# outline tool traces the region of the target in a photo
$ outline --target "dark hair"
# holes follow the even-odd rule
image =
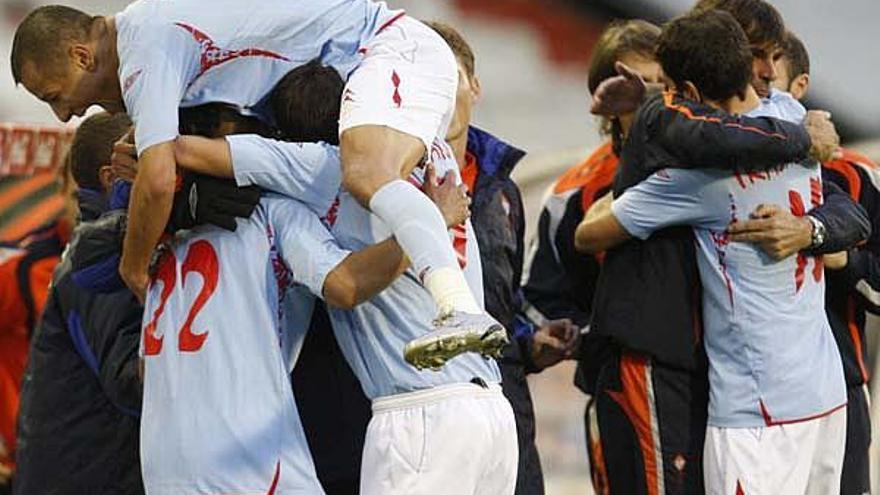
[[[659,27],[644,20],[616,20],[609,24],[602,33],[593,49],[588,68],[588,87],[591,94],[595,93],[600,83],[607,79],[618,75],[614,64],[628,54],[636,54],[648,59],[654,60],[657,41],[661,32]],[[602,118],[601,129],[602,134],[611,136],[615,154],[619,155],[621,151],[623,142],[623,134],[618,118]]]
[[[112,114],[101,112],[88,117],[80,125],[76,131],[67,157],[65,166],[69,167],[71,175],[79,187],[99,190],[103,189],[99,176],[99,172],[102,167],[109,165],[114,143],[121,138],[131,128],[132,124],[128,116],[124,113]]]
[[[336,145],[339,143],[338,124],[343,89],[345,84],[338,72],[334,69],[323,65],[318,61],[314,60],[289,72],[275,87],[271,92],[269,102],[275,116],[276,124],[283,139],[299,142],[314,142],[321,141]],[[366,97],[366,95],[353,95],[352,97]]]
[[[13,77],[16,84],[21,84],[23,67],[27,61],[39,62],[40,67],[48,67],[52,70],[58,70],[63,66],[59,63],[66,52],[67,45],[73,41],[87,41],[92,24],[97,18],[70,7],[53,5],[38,8],[31,12],[19,25],[14,36],[10,59]]]
[[[686,80],[692,82],[706,98],[716,101],[724,101],[736,95],[743,96],[752,76],[752,55],[744,32],[732,16],[724,11],[710,10],[687,15],[674,20],[664,26],[657,47],[657,56],[666,75],[681,89]]]
[[[808,52],[802,41],[791,31],[787,31],[785,37],[783,47],[785,56],[789,71],[789,77],[793,79],[798,76],[804,74],[810,75],[810,61]]]
[[[275,135],[271,128],[255,117],[243,115],[235,106],[223,103],[210,103],[192,107],[179,109],[179,132],[184,135],[195,135],[213,138],[221,137],[230,134],[256,134],[267,137]]]
[[[692,10],[693,13],[704,12],[710,10],[719,10],[730,13],[745,33],[749,43],[756,46],[765,45],[771,43],[782,46],[785,32],[784,22],[780,13],[769,3],[763,0],[699,0]]]
[[[442,37],[454,54],[457,60],[464,67],[467,77],[472,78],[475,74],[475,58],[473,50],[461,34],[453,27],[445,23],[437,21],[425,21],[424,23]]]

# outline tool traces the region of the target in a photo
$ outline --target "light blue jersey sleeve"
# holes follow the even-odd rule
[[[292,273],[294,282],[302,284],[318,297],[323,297],[323,286],[327,275],[341,263],[351,252],[341,248],[316,214],[300,202],[271,194],[262,199],[274,236],[274,243],[282,259],[286,262]]]
[[[257,135],[231,135],[226,137],[230,148],[233,170],[236,181],[239,186],[257,185],[266,190],[299,200],[320,214],[324,214],[338,193],[341,186],[342,179],[338,148],[324,143],[293,143],[264,138]]]
[[[706,209],[703,204],[703,192],[704,186],[710,178],[705,172],[692,170],[676,169],[666,169],[657,172],[644,181],[628,189],[618,198],[614,200],[611,207],[612,213],[630,235],[643,240],[647,238],[655,231],[674,225],[694,225],[703,219]]]
[[[806,108],[789,93],[773,89],[769,98],[762,99],[760,106],[746,114],[751,117],[772,117],[794,123],[801,123],[804,119],[806,115]]]
[[[198,45],[183,42],[187,34],[182,30],[164,26],[155,26],[155,31],[145,35],[143,39],[132,40],[124,44],[126,53],[120,53],[119,77],[126,111],[135,125],[135,143],[139,154],[152,146],[173,140],[179,135],[178,109],[189,82],[197,75],[199,64]]]

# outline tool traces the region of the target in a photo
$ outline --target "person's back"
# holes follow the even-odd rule
[[[152,493],[178,493],[192,490],[209,493],[277,491],[281,493],[320,493],[289,383],[289,365],[287,354],[296,354],[307,327],[312,299],[292,286],[293,275],[278,253],[274,224],[303,225],[296,212],[307,212],[304,206],[289,208],[294,201],[266,196],[249,219],[239,221],[235,233],[212,226],[198,227],[176,235],[161,259],[145,305],[143,350],[145,369],[143,427],[141,433],[145,484]],[[300,305],[295,308],[281,305],[283,299]],[[282,316],[288,322],[281,327]],[[303,319],[298,325],[291,319]]]
[[[177,106],[186,107],[212,102],[225,102],[246,110],[258,105],[285,74],[295,67],[317,58],[346,77],[361,60],[360,48],[388,21],[398,14],[389,10],[384,3],[361,0],[312,1],[292,3],[282,0],[254,3],[224,0],[207,5],[197,0],[178,0],[163,2],[145,0],[133,3],[116,16],[118,52],[120,61],[119,76],[127,110],[137,124],[139,151],[176,135]],[[160,117],[151,106],[160,102],[168,106]],[[168,122],[141,121],[142,113]],[[164,95],[173,95],[176,99],[165,101]]]

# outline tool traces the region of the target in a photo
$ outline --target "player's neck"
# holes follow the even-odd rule
[[[742,95],[735,95],[724,102],[720,104],[720,108],[731,114],[745,114],[760,106],[760,99],[753,87],[749,85]]]
[[[468,139],[468,132],[463,132],[446,140],[448,144],[449,144],[453,151],[454,156],[458,165],[459,169],[461,169],[465,166],[466,154]]]
[[[103,85],[107,92],[104,96],[102,106],[110,112],[125,111],[118,79],[119,61],[117,49],[117,30],[114,16],[108,16],[93,24],[92,38],[97,40],[97,59],[102,66],[101,70],[105,80]]]

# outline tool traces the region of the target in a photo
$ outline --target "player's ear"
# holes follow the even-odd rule
[[[100,168],[98,173],[98,177],[102,187],[105,192],[109,192],[112,186],[115,176],[112,167],[109,165],[105,165]]]
[[[475,101],[479,101],[481,97],[482,93],[481,84],[478,76],[474,75],[471,78],[471,86]]]
[[[74,65],[81,70],[89,72],[93,71],[96,66],[94,55],[91,47],[85,44],[79,43],[72,43],[69,49],[69,54]]]
[[[802,100],[806,95],[809,88],[810,82],[810,78],[809,74],[804,73],[799,75],[792,80],[789,89],[789,91],[795,99]]]

